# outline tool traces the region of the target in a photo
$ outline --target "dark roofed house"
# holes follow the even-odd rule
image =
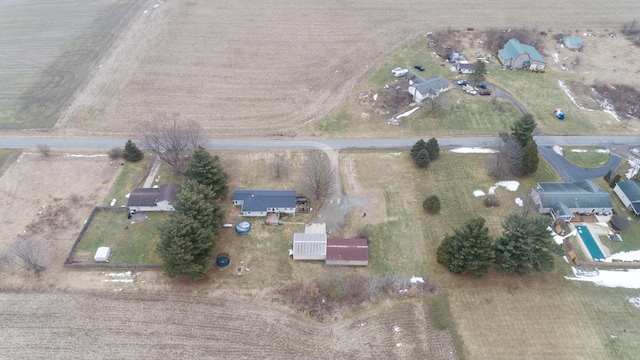
[[[620,181],[614,186],[613,190],[626,208],[631,211],[637,216],[640,215],[640,185],[638,182],[631,180],[626,180],[624,181]]]
[[[613,209],[613,204],[609,193],[603,190],[594,182],[590,180],[584,180],[579,182],[569,183],[538,183],[537,188],[532,190],[530,195],[537,206],[540,213],[550,213],[555,219],[560,217],[567,221],[571,220],[575,213],[583,214],[604,213],[611,213]]]
[[[156,188],[137,188],[132,191],[129,196],[127,206],[130,212],[163,211],[174,211],[173,202],[175,201],[176,195],[179,185],[175,184],[166,184]]]
[[[295,214],[296,206],[296,191],[292,190],[236,190],[233,194],[233,204],[241,206],[242,216],[266,216],[268,212],[280,213]]]
[[[328,238],[326,246],[326,265],[337,265],[360,266],[368,266],[368,247],[367,240],[362,238],[351,238],[347,239],[337,238]]]
[[[426,80],[421,76],[410,71],[407,71],[404,76],[405,81],[411,85],[422,83],[426,82]]]
[[[527,69],[543,69],[546,65],[546,61],[534,47],[529,45],[522,44],[515,38],[508,41],[505,45],[503,49],[499,50],[498,55],[499,60],[503,65],[503,69],[518,69],[522,68]]]

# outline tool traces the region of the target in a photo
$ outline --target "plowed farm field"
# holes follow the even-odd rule
[[[369,2],[321,1],[215,1],[178,1],[150,2],[145,11],[138,14],[130,30],[114,48],[88,85],[64,113],[56,127],[68,133],[97,132],[132,132],[140,122],[162,114],[180,113],[182,117],[199,121],[212,134],[219,137],[313,135],[313,128],[303,126],[319,118],[341,103],[353,87],[360,82],[377,63],[410,39],[441,28],[522,27],[545,30],[569,26],[580,28],[617,28],[640,12],[640,3],[633,0],[620,0],[614,6],[606,2],[563,1],[519,2],[496,0],[466,3],[461,7],[448,2],[383,1]]]

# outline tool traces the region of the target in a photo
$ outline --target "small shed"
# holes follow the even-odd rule
[[[110,248],[108,247],[99,247],[96,252],[94,259],[95,262],[108,262],[111,252]]]
[[[562,41],[565,47],[571,50],[577,50],[581,51],[583,47],[583,40],[576,36],[571,35],[567,36],[564,36]]]
[[[339,238],[327,238],[326,257],[326,265],[368,266],[368,247],[367,240],[363,238],[351,238],[347,239]]]

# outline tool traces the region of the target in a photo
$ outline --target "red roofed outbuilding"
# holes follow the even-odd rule
[[[368,247],[367,240],[363,238],[352,238],[348,239],[338,238],[328,238],[326,248],[326,265],[337,265],[360,266],[368,266]]]

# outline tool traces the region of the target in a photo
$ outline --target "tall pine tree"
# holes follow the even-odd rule
[[[477,277],[481,277],[488,273],[494,258],[494,254],[488,228],[486,227],[484,218],[480,217],[469,220],[461,228],[454,230],[454,235],[447,235],[437,250],[437,261],[445,266],[452,272],[458,274],[463,274],[469,272],[473,273]]]
[[[227,183],[229,179],[229,176],[224,169],[218,159],[212,157],[208,150],[201,147],[198,147],[193,153],[187,167],[184,173],[187,178],[194,180],[200,184],[210,187],[213,192],[215,198],[222,198],[227,195],[229,191]]]
[[[497,269],[504,272],[515,272],[520,275],[524,275],[536,271],[549,271],[554,269],[554,262],[553,253],[560,251],[559,246],[554,243],[547,230],[547,224],[545,220],[541,218],[530,218],[520,214],[513,213],[508,215],[503,224],[504,229],[502,235],[496,242],[495,247],[495,261]]]
[[[512,135],[516,137],[520,143],[522,147],[525,147],[529,142],[533,140],[533,132],[536,126],[535,121],[532,114],[525,114],[518,120],[513,123],[512,128]]]
[[[537,170],[539,162],[538,151],[537,145],[535,141],[531,140],[523,149],[523,154],[522,171],[523,175],[527,175],[534,174]]]
[[[430,160],[432,161],[437,159],[439,156],[440,150],[438,142],[436,138],[432,138],[427,141],[426,146],[426,150],[428,151]]]
[[[415,163],[418,167],[423,168],[427,167],[430,163],[429,152],[425,149],[421,149],[414,160]]]
[[[129,139],[126,143],[124,148],[123,157],[124,159],[128,161],[135,162],[142,160],[144,157],[144,153]]]
[[[178,192],[174,206],[176,212],[189,216],[195,220],[205,228],[217,235],[224,219],[224,210],[220,205],[218,200],[213,200],[213,191],[207,186],[196,182],[195,180],[187,179],[182,184]]]
[[[414,144],[410,152],[411,157],[415,160],[418,155],[419,151],[424,149],[427,150],[427,143],[422,139],[420,139]]]

